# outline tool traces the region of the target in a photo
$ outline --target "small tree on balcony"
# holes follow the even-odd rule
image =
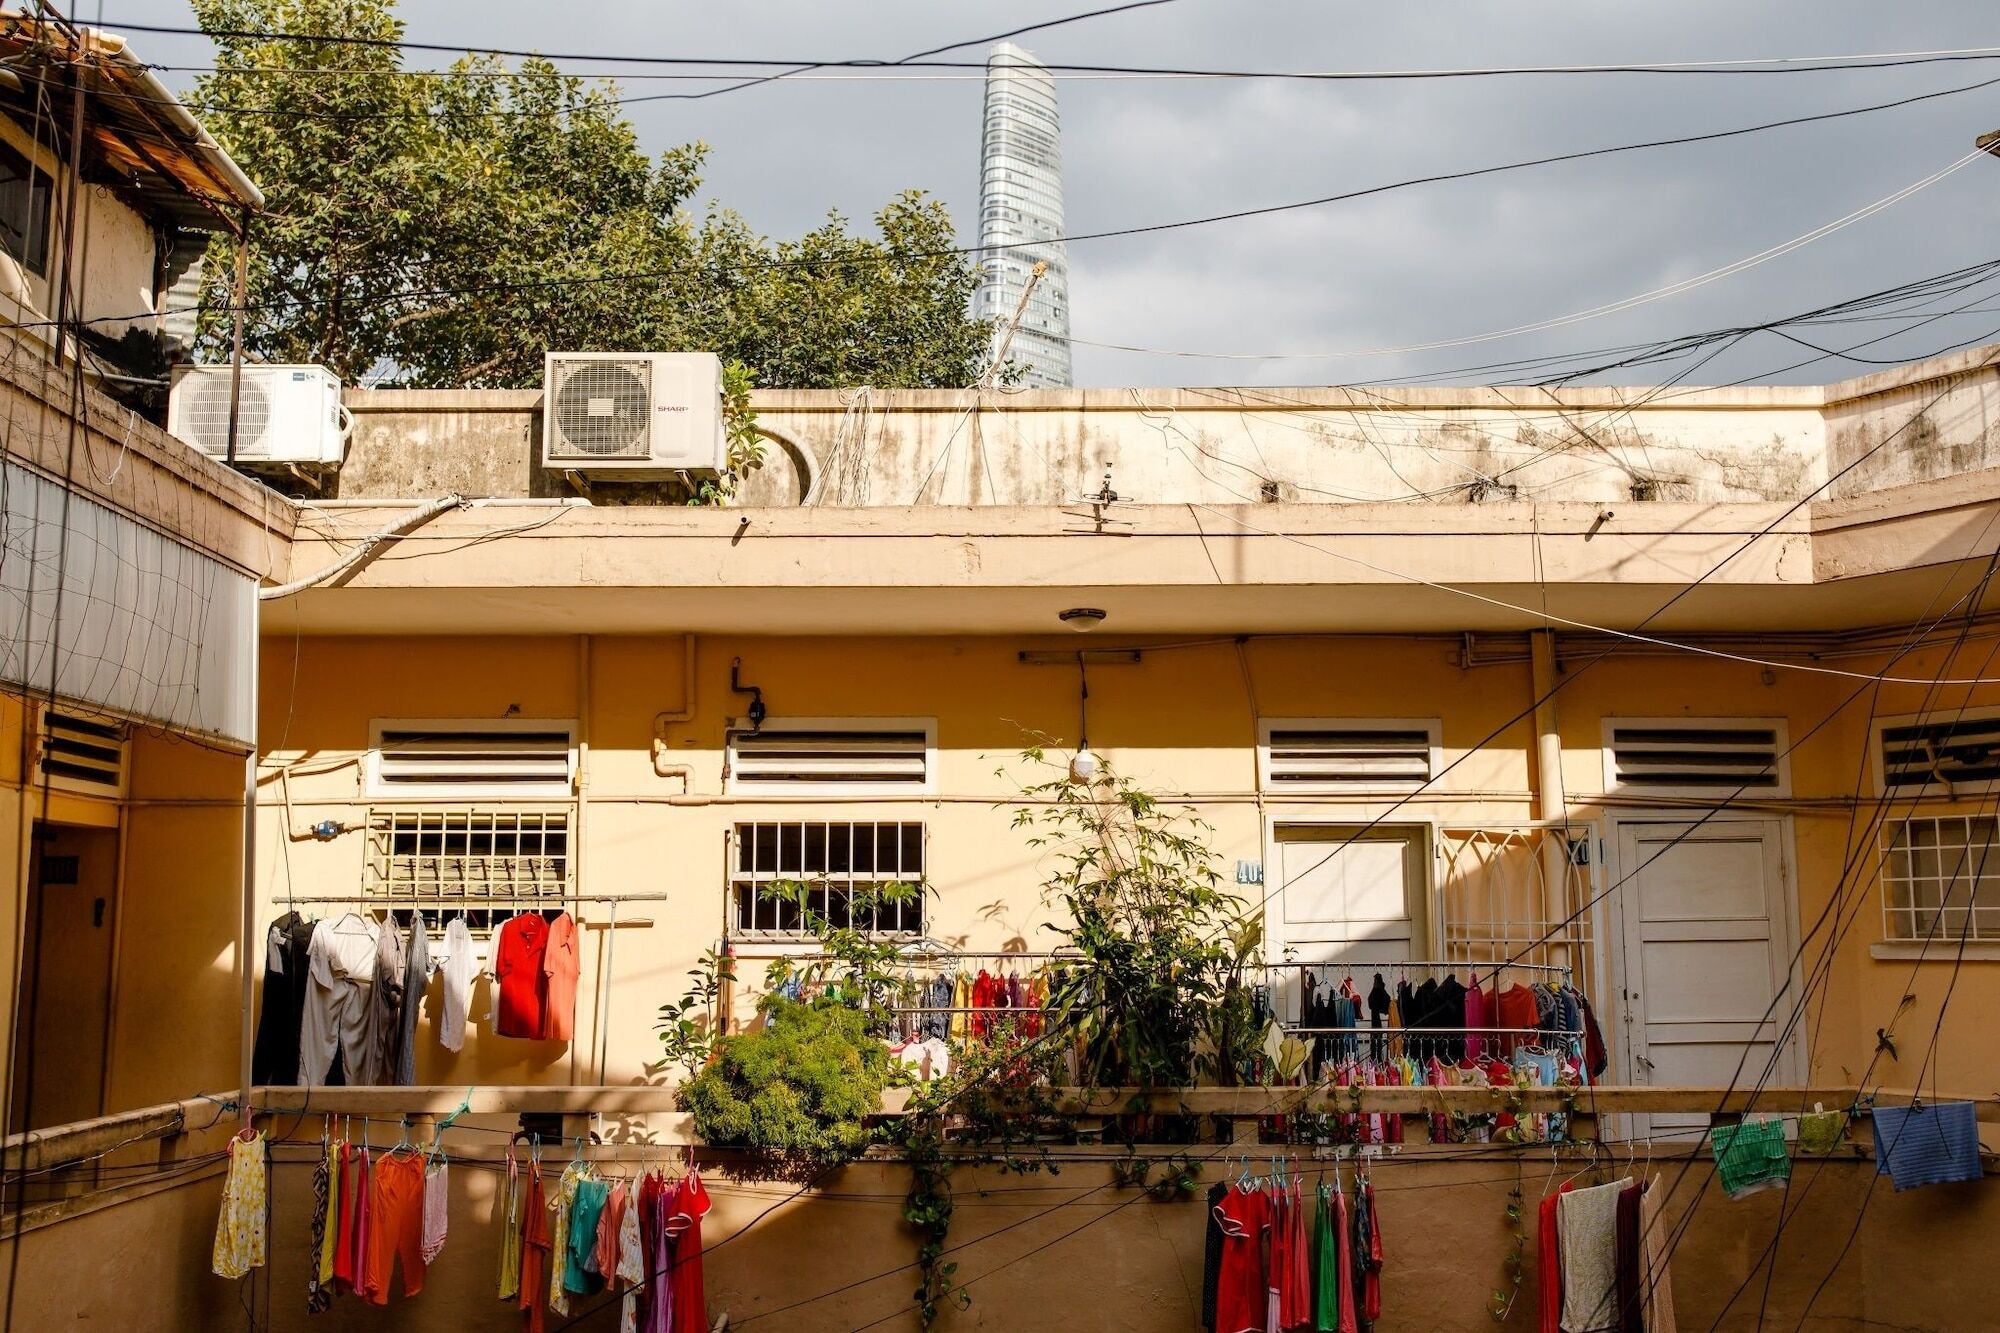
[[[1080,956],[1057,970],[1049,1006],[1076,1041],[1081,1081],[1097,1085],[1180,1086],[1204,1079],[1230,1084],[1260,1038],[1243,974],[1256,963],[1261,924],[1225,889],[1206,839],[1212,829],[1189,811],[1171,809],[1107,765],[1088,781],[1073,780],[1035,745],[1022,753],[1027,763],[1052,774],[1024,786],[1029,802],[1015,815],[1015,826],[1030,831],[1029,845],[1052,853],[1057,867],[1043,885],[1044,904],[1061,910],[1068,924],[1052,926]]]

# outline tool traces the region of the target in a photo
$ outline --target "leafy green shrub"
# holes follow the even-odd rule
[[[1023,786],[1029,802],[1015,811],[1014,825],[1029,832],[1027,844],[1047,855],[1053,872],[1043,885],[1043,901],[1068,918],[1068,925],[1050,926],[1078,957],[1064,963],[1051,987],[1049,1008],[1062,1016],[1077,1042],[1079,1082],[1095,1086],[1187,1087],[1200,1075],[1227,1084],[1262,1035],[1253,1022],[1246,982],[1257,962],[1262,922],[1222,886],[1206,825],[1189,811],[1175,811],[1106,765],[1092,778],[1076,780],[1037,743],[1022,752],[1025,761],[1054,775]]]
[[[865,1118],[879,1111],[889,1066],[884,1043],[867,1035],[862,1013],[839,1003],[800,1003],[776,997],[767,1000],[763,1028],[721,1040],[711,1064],[677,1091],[677,1105],[692,1114],[697,1134],[709,1145],[753,1148],[819,1167],[837,1165],[858,1156],[869,1144]]]

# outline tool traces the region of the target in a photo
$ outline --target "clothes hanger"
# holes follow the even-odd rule
[[[1557,1146],[1553,1140],[1549,1142],[1550,1151],[1551,1168],[1539,1193],[1545,1196],[1550,1193],[1550,1187],[1554,1182],[1555,1176],[1559,1168],[1559,1158]]]
[[[1599,1140],[1592,1138],[1590,1142],[1589,1159],[1562,1183],[1568,1185],[1587,1172],[1595,1170],[1597,1166]]]

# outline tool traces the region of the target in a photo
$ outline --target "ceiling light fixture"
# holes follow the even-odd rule
[[[1066,609],[1059,614],[1059,621],[1078,632],[1088,632],[1098,628],[1106,619],[1106,612],[1101,609],[1084,607]]]

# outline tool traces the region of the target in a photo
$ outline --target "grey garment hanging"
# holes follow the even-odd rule
[[[336,1082],[352,1084],[368,1082],[373,1068],[372,1015],[373,983],[379,950],[378,924],[351,912],[335,920],[318,922],[309,946],[308,989],[302,1020],[299,1083],[310,1086]]]
[[[398,1085],[409,1086],[415,1083],[415,1054],[417,1020],[431,972],[429,945],[426,927],[421,912],[414,912],[405,950],[403,981],[399,1002],[398,1024],[392,1081]]]
[[[374,980],[369,1009],[369,1057],[364,1071],[350,1071],[350,1082],[373,1085],[389,1084],[392,1080],[400,1059],[399,1041],[404,983],[404,947],[392,917],[380,923]]]

